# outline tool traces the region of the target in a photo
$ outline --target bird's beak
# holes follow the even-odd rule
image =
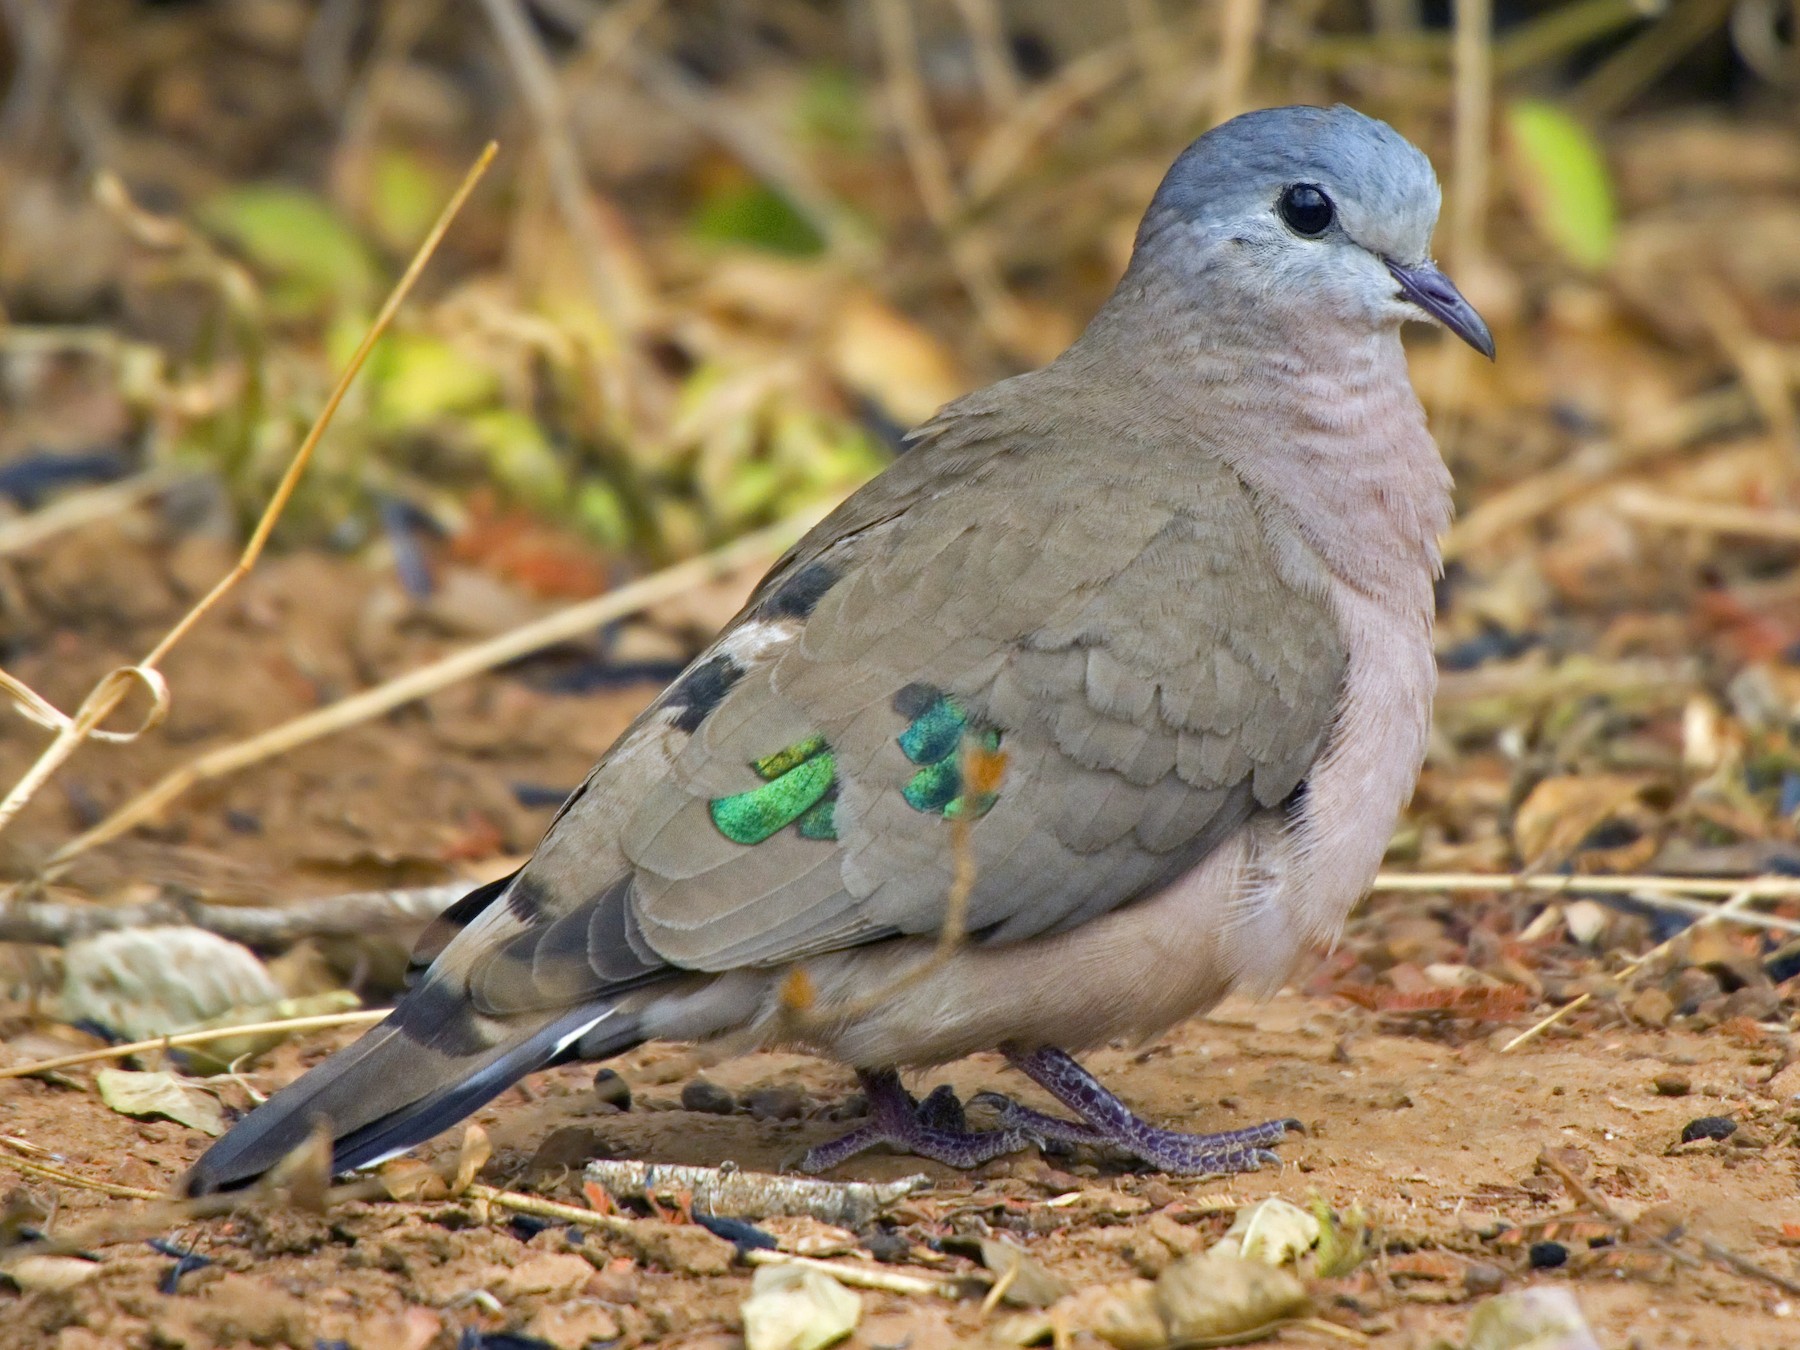
[[[1412,267],[1403,265],[1390,259],[1383,259],[1398,283],[1402,295],[1491,360],[1495,358],[1495,345],[1488,326],[1450,280],[1429,261]]]

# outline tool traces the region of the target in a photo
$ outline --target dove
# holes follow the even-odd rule
[[[544,1065],[617,1055],[649,1039],[802,1049],[853,1067],[870,1103],[864,1124],[807,1152],[800,1166],[821,1171],[881,1143],[965,1168],[1027,1145],[1091,1145],[1173,1173],[1232,1172],[1265,1165],[1294,1120],[1198,1135],[1143,1121],[1069,1052],[1158,1034],[1234,991],[1267,996],[1334,939],[1371,881],[1424,758],[1434,684],[1433,596],[1452,485],[1408,376],[1401,326],[1431,320],[1492,358],[1488,327],[1430,258],[1441,193],[1427,157],[1387,125],[1343,106],[1261,109],[1216,126],[1179,155],[1150,202],[1119,286],[1063,356],[950,404],[911,435],[909,448],[780,558],[724,632],[630,726],[564,804],[520,870],[467,893],[420,938],[414,982],[385,1021],[253,1110],[202,1156],[186,1178],[193,1194],[245,1184],[326,1125],[338,1171],[368,1166],[426,1141]],[[1052,1115],[992,1093],[993,1127],[973,1130],[948,1088],[916,1101],[900,1075],[993,1049],[1069,1113]]]

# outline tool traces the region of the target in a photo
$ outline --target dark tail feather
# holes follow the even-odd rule
[[[371,1164],[425,1141],[482,1106],[525,1075],[558,1059],[580,1037],[585,1051],[598,1055],[617,1053],[641,1040],[634,1017],[599,1004],[548,1013],[490,1048],[453,1056],[432,1045],[434,1028],[408,1026],[422,1009],[409,1009],[410,997],[385,1022],[257,1107],[205,1152],[183,1180],[188,1195],[206,1194],[251,1182],[302,1143],[321,1117],[331,1123],[334,1139],[334,1172]],[[620,1022],[615,1036],[596,1035],[609,1017]]]

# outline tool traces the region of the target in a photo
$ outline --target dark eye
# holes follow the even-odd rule
[[[1318,237],[1331,225],[1334,217],[1334,207],[1329,197],[1315,184],[1296,184],[1286,189],[1280,200],[1278,208],[1283,221],[1298,234],[1308,237]]]

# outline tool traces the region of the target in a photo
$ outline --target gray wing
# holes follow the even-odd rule
[[[1276,553],[1247,488],[1214,458],[1177,462],[1103,443],[1106,428],[1079,429],[1054,450],[995,451],[991,425],[979,415],[952,421],[806,540],[773,572],[725,634],[632,728],[569,803],[506,896],[445,951],[434,978],[463,977],[478,1008],[495,1017],[589,999],[672,967],[703,972],[772,963],[941,926],[951,877],[949,816],[968,812],[977,871],[967,923],[983,941],[1010,941],[1079,923],[1153,891],[1192,865],[1253,810],[1282,803],[1302,781],[1333,719],[1345,659],[1314,563]],[[965,737],[999,747],[1005,774],[991,802],[960,791],[957,748]]]

